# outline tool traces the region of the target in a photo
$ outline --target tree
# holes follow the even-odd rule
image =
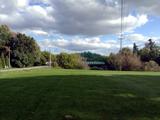
[[[160,69],[159,65],[154,61],[150,60],[152,61],[146,62],[144,64],[144,68],[142,68],[146,71],[159,71]]]
[[[152,41],[154,40],[150,39],[149,38],[148,43],[145,44],[145,48],[147,48],[151,50],[152,50],[156,47],[155,42]]]
[[[140,51],[140,57],[143,62],[147,62],[151,60],[150,55],[150,50],[147,48],[142,48]]]
[[[62,53],[58,55],[57,56],[57,62],[60,67],[67,69],[84,69],[88,68],[88,66],[85,62],[83,58],[78,54],[72,54]]]
[[[7,45],[8,46],[10,46],[11,52],[11,63],[12,67],[24,67],[33,66],[35,62],[40,60],[40,49],[39,47],[33,38],[25,35],[26,34],[24,34],[19,33],[14,36],[12,36],[12,37]]]
[[[133,52],[134,54],[138,54],[138,50],[139,52],[138,47],[135,42],[133,45]]]
[[[160,66],[160,59],[159,61],[160,55],[160,47],[155,44],[156,43],[152,41],[154,40],[150,39],[149,38],[148,43],[145,44],[145,47],[140,50],[140,56],[142,61],[145,62],[149,62],[151,60],[156,61]]]
[[[8,26],[6,25],[0,25],[0,64],[1,68],[3,68],[7,66],[8,66],[8,54],[9,56],[8,52],[9,54],[9,48],[8,50],[9,46],[7,46],[8,43],[12,35],[12,34]]]
[[[108,58],[107,56],[106,62],[108,69],[113,70],[120,70],[120,66],[121,62],[120,59],[120,55],[119,54],[115,54],[111,53],[109,56]]]
[[[139,57],[135,54],[133,54],[133,52],[128,48],[123,48],[119,53],[115,54],[110,54],[110,55],[107,60],[108,62],[109,68],[113,70],[140,70],[142,66],[140,65],[142,65]]]
[[[22,67],[33,66],[35,62],[39,60],[40,53],[40,49],[39,47],[33,38],[25,35],[26,34],[16,33],[11,31],[8,26],[4,25],[1,25],[0,28],[0,44],[1,48],[5,48],[6,49],[2,51],[2,49],[0,52],[1,58],[7,58],[7,53],[8,53],[6,48],[9,48],[10,46],[11,59],[11,63],[12,67]]]
[[[1,67],[0,68],[5,68],[3,67],[9,66],[8,61],[9,57],[9,53],[10,49],[6,46],[0,46],[0,62],[1,66],[0,64]]]
[[[0,25],[0,44],[1,46],[5,46],[9,41],[12,35],[12,33],[7,25]]]
[[[47,65],[50,61],[50,53],[51,55],[51,59],[52,65],[53,67],[57,67],[58,66],[57,63],[56,58],[57,60],[56,56],[51,53],[47,51],[42,51],[40,57],[41,55],[40,60],[40,65]]]
[[[82,52],[84,53],[80,53],[80,54],[84,59],[85,57],[87,61],[98,61],[105,62],[106,57],[96,53],[86,52]]]

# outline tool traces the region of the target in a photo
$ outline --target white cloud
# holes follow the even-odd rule
[[[158,42],[159,42],[160,38],[160,37],[156,37],[152,36],[152,37],[141,35],[143,34],[130,34],[126,36],[125,39],[128,40],[135,42],[145,43],[146,42],[150,39],[153,39],[153,41]]]
[[[0,24],[5,24],[9,25],[12,29],[20,32],[22,31],[38,35],[47,35],[52,33],[52,35],[57,34],[65,35],[63,34],[77,36],[81,35],[85,35],[90,38],[74,38],[70,40],[63,39],[53,40],[44,41],[40,43],[42,46],[52,46],[71,51],[77,51],[90,50],[100,52],[111,51],[115,51],[119,49],[119,44],[115,40],[103,42],[98,36],[101,35],[107,35],[116,34],[120,32],[120,25],[121,21],[120,16],[120,7],[119,0],[0,0]],[[126,35],[126,39],[130,41],[124,44],[131,46],[132,42],[136,42],[144,44],[150,37],[139,34],[135,34],[134,31],[136,28],[141,27],[146,24],[149,20],[149,15],[160,16],[159,5],[160,7],[160,0],[125,0],[125,5],[124,31],[132,34]],[[159,37],[154,37],[153,39],[160,43],[159,41]]]
[[[148,22],[148,18],[147,15],[143,14],[141,15],[134,16],[130,15],[129,15],[125,17],[124,18],[123,26],[124,32],[130,32],[137,28],[137,27],[141,27],[142,26]],[[107,21],[108,20],[104,21],[104,22],[109,25],[113,27],[115,26],[119,26],[120,29],[121,22],[121,18],[118,19]],[[117,33],[121,31],[117,29]]]
[[[52,5],[54,6],[54,10],[55,10],[53,14],[54,15],[57,22],[56,23],[56,30],[61,33],[65,34],[74,35],[87,35],[92,36],[101,35],[112,34],[116,34],[120,32],[120,26],[121,22],[120,15],[120,6],[116,4],[103,4],[106,3],[102,0],[70,0],[66,1],[62,0],[52,0]],[[140,27],[148,22],[148,19],[146,14],[143,14],[139,15],[135,15],[137,16],[130,15],[125,17],[126,22],[125,23],[125,31],[129,32],[127,31],[133,30],[138,27]],[[110,2],[114,3],[111,0]]]
[[[120,46],[116,44],[118,43],[114,41],[113,40],[105,42],[101,40],[99,39],[101,38],[96,37],[94,38],[80,38],[69,40],[62,39],[54,40],[47,40],[49,39],[39,42],[41,43],[39,43],[42,48],[54,47],[52,48],[56,47],[71,51],[81,51],[96,50],[105,49],[107,51],[109,49],[113,48],[117,48]]]
[[[159,5],[160,7],[160,1],[158,0],[126,0],[125,3],[126,1],[126,5],[125,6],[127,10],[135,10],[140,13],[146,13],[147,14],[160,16]]]
[[[30,30],[26,31],[23,32],[27,33],[31,33],[37,35],[41,35],[45,36],[50,35],[48,33],[42,30]]]
[[[16,12],[17,8],[16,1],[14,0],[0,0],[0,14],[10,14],[14,12]]]
[[[24,7],[28,5],[29,4],[29,0],[17,0],[17,6],[20,7]]]
[[[6,24],[10,27],[16,31],[22,32],[20,31],[30,30],[30,31],[39,29],[47,32],[53,29],[51,26],[51,24],[54,24],[54,19],[50,14],[50,13],[52,10],[52,8],[48,7],[44,7],[46,8],[36,5],[31,5],[33,6],[29,6],[22,9],[24,10],[20,10],[20,12],[16,12],[9,14],[1,14],[0,12],[0,24]]]
[[[117,0],[116,1],[108,0],[53,0],[0,0],[1,7],[0,8],[1,13],[0,18],[0,24],[6,24],[16,30],[20,31],[26,29],[41,29],[45,31],[52,31],[52,33],[58,33],[70,35],[82,35],[93,36],[111,34],[116,34],[120,32],[120,6]],[[147,14],[143,13],[143,14],[132,15],[132,14],[125,16],[125,31],[130,32],[137,28],[142,26],[148,22]],[[127,4],[131,4],[129,1]],[[7,16],[4,20],[4,16]]]
[[[148,42],[146,41],[150,38],[148,37],[147,37],[141,34],[130,34],[126,36],[126,40],[128,40],[138,42]]]

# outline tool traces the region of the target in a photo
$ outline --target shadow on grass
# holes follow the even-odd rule
[[[7,79],[0,79],[0,119],[3,120],[62,120],[64,115],[71,115],[77,120],[156,120],[160,119],[160,76],[147,76],[139,75],[141,76],[127,75],[98,76],[90,75],[56,75],[52,76],[40,76],[19,78]]]

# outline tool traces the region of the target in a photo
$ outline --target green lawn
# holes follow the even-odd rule
[[[65,120],[64,117],[66,115],[72,115],[74,118],[74,120],[160,120],[160,72],[124,72],[102,71],[76,70],[46,69],[38,70],[32,70],[12,72],[0,72],[0,120]]]

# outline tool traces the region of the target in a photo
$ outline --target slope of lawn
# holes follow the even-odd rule
[[[125,72],[103,71],[79,70],[48,69],[41,69],[37,70],[33,70],[8,72],[0,72],[0,120],[65,120],[64,116],[68,115],[72,116],[73,120],[160,120],[160,72]]]

